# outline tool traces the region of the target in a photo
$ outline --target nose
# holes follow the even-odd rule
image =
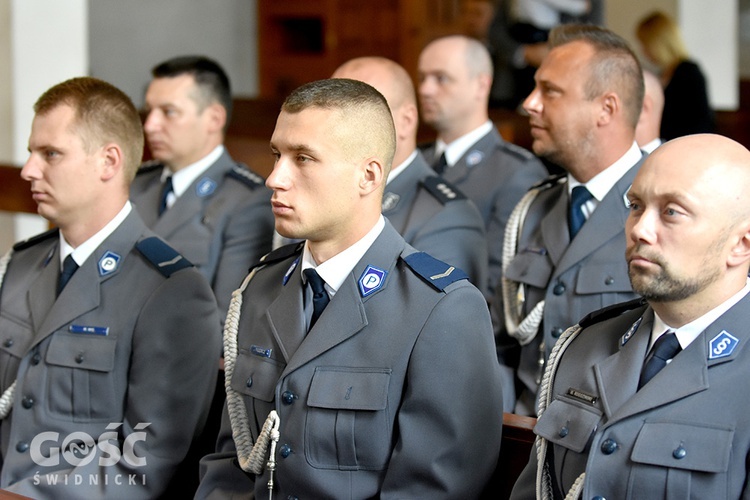
[[[434,79],[428,76],[421,76],[418,87],[418,93],[420,96],[427,95],[431,95],[434,91],[435,86]]]
[[[147,114],[144,124],[144,131],[147,133],[152,133],[158,128],[160,124],[160,120],[158,116],[157,110],[151,109]]]
[[[650,244],[654,243],[656,232],[656,222],[657,216],[653,210],[645,210],[639,213],[631,210],[626,221],[626,230],[628,238],[635,243],[646,243]]]
[[[40,171],[37,165],[37,162],[33,154],[30,155],[26,162],[22,168],[20,174],[21,178],[26,181],[30,181],[38,179],[41,177]]]
[[[540,113],[542,108],[541,104],[540,93],[539,88],[535,86],[531,92],[526,98],[523,102],[522,106],[525,111],[530,114],[536,114]]]
[[[275,191],[288,189],[290,184],[289,177],[285,163],[285,162],[281,157],[276,159],[273,169],[266,180],[266,186],[270,189]]]

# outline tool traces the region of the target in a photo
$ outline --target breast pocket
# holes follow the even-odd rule
[[[308,460],[313,467],[344,470],[383,470],[389,461],[393,437],[392,422],[388,415],[388,391],[391,369],[365,368],[318,367],[315,371],[307,400],[308,412],[305,427],[305,448]]]
[[[6,315],[0,316],[0,390],[5,390],[16,380],[21,359],[24,355],[33,336],[33,333],[30,326],[22,321]]]
[[[602,411],[596,407],[563,395],[556,397],[538,420],[535,429],[537,434],[551,442],[577,453],[583,452],[588,446],[602,416]]]
[[[116,337],[90,334],[71,334],[63,332],[57,332],[51,336],[45,359],[48,372],[47,380],[48,390],[47,404],[51,414],[80,422],[103,421],[120,416],[123,404],[125,380],[121,380],[116,386],[114,369],[116,348]]]

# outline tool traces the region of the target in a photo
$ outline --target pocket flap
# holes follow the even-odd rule
[[[580,267],[575,288],[577,294],[621,293],[632,292],[632,289],[626,267],[623,259],[623,265],[605,264],[587,264]]]
[[[539,288],[546,288],[551,278],[553,271],[553,267],[545,250],[530,248],[520,249],[518,254],[513,258],[505,272],[505,277],[513,281],[530,285]]]
[[[387,398],[391,369],[364,368],[360,369],[345,367],[317,367],[314,373],[307,402],[309,406],[330,409],[353,410],[384,410],[387,405]]]
[[[275,388],[280,378],[285,366],[269,358],[261,357],[249,354],[241,351],[237,358],[231,382],[231,387],[236,391],[242,394],[267,402],[273,401],[275,393]]]
[[[645,422],[636,440],[631,457],[633,461],[646,464],[696,471],[714,473],[726,472],[728,469],[734,432],[733,428],[669,422]]]
[[[538,420],[534,430],[538,435],[557,445],[559,445],[578,453],[582,452],[587,446],[599,423],[602,413],[598,408],[558,396],[549,406]]]
[[[106,336],[70,334],[59,332],[53,335],[45,358],[47,363],[52,365],[105,372],[109,372],[114,368],[115,358],[116,338]]]

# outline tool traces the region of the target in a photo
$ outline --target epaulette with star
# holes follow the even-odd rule
[[[425,189],[444,205],[452,201],[466,199],[466,196],[457,188],[440,176],[429,176],[420,183],[425,187]]]
[[[265,184],[265,179],[251,170],[243,164],[237,164],[225,174],[228,177],[234,179],[253,190]]]

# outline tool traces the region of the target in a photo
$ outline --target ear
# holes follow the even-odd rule
[[[225,108],[218,103],[213,103],[204,109],[208,123],[209,131],[222,133],[227,120],[227,113]]]
[[[747,271],[748,265],[747,263],[750,262],[750,223],[745,223],[738,234],[727,258],[727,267],[731,268],[741,266]]]
[[[404,104],[398,111],[396,116],[394,116],[396,122],[397,139],[400,143],[414,136],[418,126],[418,110],[415,104]]]
[[[385,164],[379,158],[373,157],[363,161],[362,168],[362,175],[360,179],[359,189],[364,197],[380,189],[385,183],[387,174]]]
[[[480,90],[480,97],[483,99],[487,98],[490,94],[492,85],[492,75],[483,73],[477,76],[479,92]]]
[[[600,114],[597,124],[600,126],[606,125],[612,122],[615,116],[622,113],[622,104],[618,95],[610,92],[605,94],[599,98],[601,103]]]
[[[105,182],[114,178],[123,170],[124,158],[121,147],[115,143],[109,143],[102,147],[101,154],[102,165],[101,180]]]
[[[638,123],[639,125],[643,123],[648,115],[651,113],[653,106],[653,99],[649,96],[644,96],[642,108],[639,118]]]

